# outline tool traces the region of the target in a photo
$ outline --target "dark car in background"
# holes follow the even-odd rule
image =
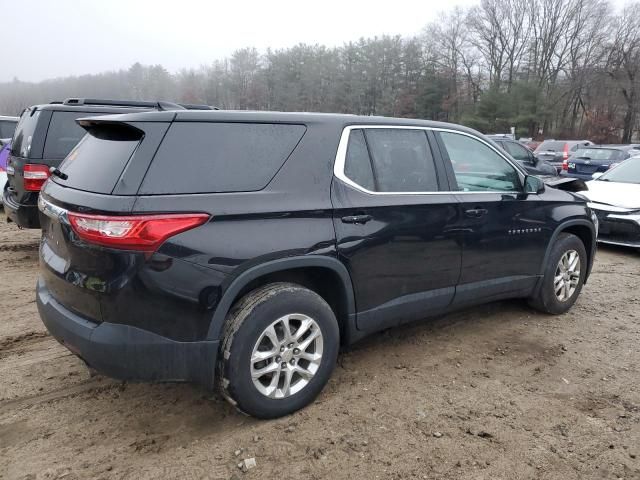
[[[567,160],[566,164],[567,168],[561,173],[565,176],[587,180],[591,180],[594,173],[604,173],[613,165],[620,163],[636,154],[640,154],[640,145],[599,145],[579,149]]]
[[[565,163],[572,154],[582,147],[593,145],[593,142],[586,140],[545,140],[535,149],[534,153],[538,158],[547,162],[554,166],[558,173],[562,170]]]
[[[10,139],[12,138],[18,122],[19,117],[9,116],[0,116],[0,139]]]
[[[529,174],[541,176],[557,176],[558,173],[555,167],[549,163],[539,158],[528,148],[519,141],[512,140],[501,135],[487,135],[498,145],[522,165]]]
[[[8,183],[3,190],[3,201],[8,220],[14,222],[21,228],[40,228],[37,204],[40,189],[50,175],[50,170],[57,167],[84,135],[85,131],[75,122],[79,118],[89,116],[171,109],[185,109],[185,106],[167,102],[151,102],[96,99],[73,98],[60,102],[33,106],[24,110],[15,131],[7,166]],[[187,105],[194,109],[211,109],[204,105]]]
[[[305,113],[164,111],[80,119],[87,134],[46,183],[39,200],[42,229],[37,305],[48,332],[98,371],[120,379],[154,381],[194,381],[211,388],[217,382],[226,398],[241,411],[266,419],[286,415],[310,403],[325,386],[335,366],[339,348],[382,329],[498,299],[521,297],[543,312],[561,314],[571,309],[591,271],[596,246],[596,221],[582,196],[547,186],[480,133],[457,125],[411,119]]]

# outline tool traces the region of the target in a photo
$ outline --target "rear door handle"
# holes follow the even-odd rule
[[[488,212],[488,210],[483,208],[473,208],[475,209],[471,209],[465,210],[465,214],[467,217],[476,218],[486,215]]]
[[[365,214],[361,214],[363,215],[355,215],[342,217],[341,220],[343,223],[356,224],[364,224],[371,220],[373,216]]]

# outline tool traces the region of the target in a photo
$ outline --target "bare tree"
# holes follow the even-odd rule
[[[640,2],[635,2],[626,6],[621,14],[617,16],[614,22],[614,35],[607,62],[607,72],[619,89],[625,103],[625,111],[623,121],[623,128],[622,141],[626,143],[631,141],[637,115],[639,110],[640,76],[640,17],[638,13],[640,9]]]

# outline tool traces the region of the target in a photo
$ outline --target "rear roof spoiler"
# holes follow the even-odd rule
[[[217,110],[217,108],[206,105],[188,104],[179,104],[171,102],[161,101],[157,101],[153,102],[149,101],[125,100],[102,99],[86,98],[68,98],[61,102],[65,105],[97,105],[108,106],[131,107],[153,108],[161,111],[170,110]]]

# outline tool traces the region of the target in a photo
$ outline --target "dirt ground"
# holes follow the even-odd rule
[[[272,478],[285,479],[521,479],[640,478],[640,254],[622,249],[600,248],[591,279],[571,312],[559,318],[537,314],[519,301],[497,303],[376,335],[342,354],[331,382],[313,405],[289,417],[273,421],[258,421],[239,414],[218,396],[189,385],[124,384],[101,376],[90,377],[82,362],[48,336],[38,316],[34,299],[37,264],[38,231],[23,231],[0,222],[0,479],[163,479]],[[257,466],[245,473],[238,469],[238,462],[254,456]]]

